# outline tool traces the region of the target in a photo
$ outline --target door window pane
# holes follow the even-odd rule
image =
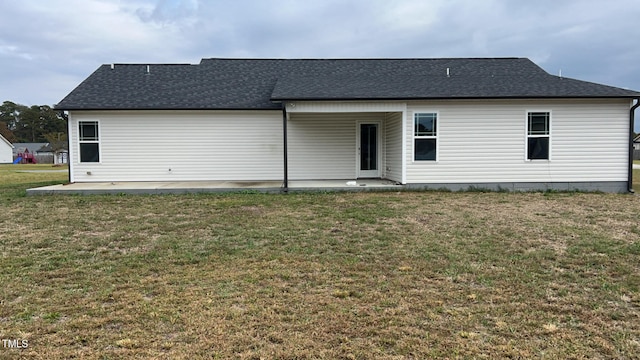
[[[360,170],[377,170],[377,124],[360,124]]]

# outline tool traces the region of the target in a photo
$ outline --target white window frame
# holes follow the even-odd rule
[[[440,151],[439,148],[440,143],[439,139],[440,129],[439,131],[440,123],[440,115],[439,111],[426,109],[419,110],[413,111],[411,119],[412,119],[412,138],[412,163],[421,163],[425,164],[432,163],[437,163],[439,160]],[[436,155],[434,160],[416,160],[416,149],[415,140],[417,139],[434,139],[436,143],[435,145],[436,151]],[[435,114],[435,135],[416,135],[416,114]]]
[[[102,134],[101,126],[99,120],[95,120],[80,120],[77,122],[78,140],[78,163],[87,164],[98,164],[102,162],[101,138]],[[81,154],[81,144],[89,144],[89,143],[98,145],[98,162],[83,162]],[[95,123],[97,128],[97,140],[83,140],[82,138],[81,127],[82,123]]]
[[[545,162],[551,161],[552,157],[552,138],[553,116],[551,109],[533,109],[525,111],[525,150],[524,155],[525,161],[530,162]],[[528,152],[529,154],[529,138],[548,138],[548,159],[529,159]],[[532,113],[548,113],[548,125],[547,134],[537,134],[529,135],[529,115]]]

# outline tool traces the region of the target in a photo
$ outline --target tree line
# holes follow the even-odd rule
[[[28,106],[8,101],[4,101],[0,107],[0,134],[13,143],[29,143],[66,141],[67,135],[67,126],[64,114],[47,105],[38,105]]]

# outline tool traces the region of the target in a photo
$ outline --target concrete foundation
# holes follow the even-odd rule
[[[402,185],[393,181],[382,179],[364,179],[360,180],[324,180],[290,181],[288,192],[319,191],[361,191],[384,190],[436,190],[459,191],[564,191],[597,191],[615,193],[624,193],[628,191],[626,182],[575,182],[527,183],[508,182],[498,183],[456,183],[410,184]],[[76,183],[27,189],[27,195],[68,194],[90,195],[95,194],[172,194],[233,192],[256,191],[268,193],[277,193],[284,192],[283,183],[279,181],[261,181],[257,182],[241,181],[225,181],[195,182],[116,182]]]

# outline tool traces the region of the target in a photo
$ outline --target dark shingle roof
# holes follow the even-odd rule
[[[99,68],[58,104],[56,108],[66,110],[96,110],[117,109],[124,110],[163,109],[279,109],[278,101],[289,100],[461,99],[494,98],[627,98],[640,97],[639,92],[551,75],[526,58],[458,58],[454,59],[203,59],[199,65],[179,64],[145,65],[131,64],[104,65]]]

